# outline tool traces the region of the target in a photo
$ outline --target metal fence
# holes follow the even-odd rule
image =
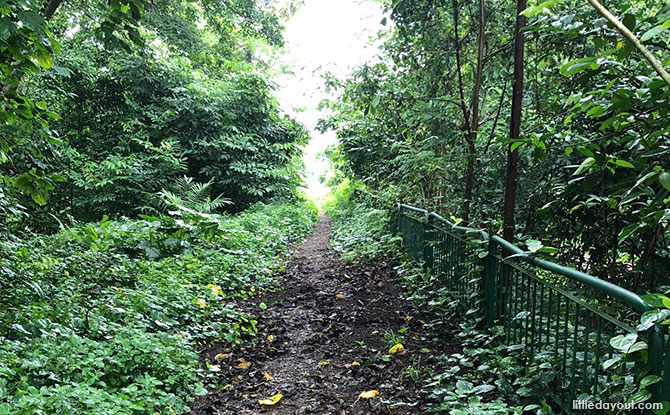
[[[670,401],[670,352],[664,357],[664,347],[670,347],[659,324],[638,335],[647,342],[646,372],[637,374],[629,365],[611,364],[621,357],[610,345],[610,339],[615,336],[636,332],[634,326],[643,312],[654,309],[635,293],[592,276],[539,258],[496,236],[490,236],[484,231],[457,226],[435,213],[399,203],[395,221],[405,249],[424,264],[459,301],[471,308],[479,305],[488,326],[502,325],[504,342],[523,350],[528,364],[547,371],[547,391],[568,412],[573,400],[589,397],[603,400],[618,399],[615,394],[627,389],[631,395],[636,391],[642,376],[650,374],[661,377],[661,381],[649,387],[655,402]]]

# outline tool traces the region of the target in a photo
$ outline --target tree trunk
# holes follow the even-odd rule
[[[520,13],[526,9],[527,0],[517,0],[517,11],[515,31],[513,90],[510,131],[510,138],[519,138],[520,132],[523,94],[524,62],[524,34],[522,31],[526,24],[526,17]],[[511,242],[514,242],[515,224],[514,219],[517,185],[518,148],[513,151],[509,145],[508,152],[505,191],[505,196],[503,210],[503,238]]]
[[[478,136],[479,122],[479,101],[483,68],[483,56],[485,29],[484,10],[484,0],[479,0],[479,27],[477,57],[477,63],[471,101],[470,120],[469,127],[466,135],[467,147],[467,156],[465,174],[465,183],[463,207],[463,223],[465,227],[469,225],[472,196],[474,188],[476,184],[475,170],[476,150],[476,140]],[[468,123],[468,111],[464,111],[464,115],[466,126]],[[460,64],[459,66],[459,75],[460,73]]]

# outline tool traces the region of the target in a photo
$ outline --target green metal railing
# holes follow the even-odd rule
[[[574,399],[589,396],[605,400],[612,397],[614,388],[626,383],[630,389],[640,381],[623,366],[604,364],[618,355],[610,345],[610,339],[618,335],[637,332],[633,327],[643,312],[654,309],[635,293],[582,272],[547,261],[524,251],[498,236],[490,236],[484,231],[458,226],[432,212],[398,203],[395,221],[405,249],[413,256],[422,260],[426,266],[460,302],[471,308],[479,306],[489,327],[500,325],[503,329],[505,342],[527,352],[527,364],[547,368],[547,362],[554,376],[548,381],[548,391],[564,409],[569,410]],[[648,345],[647,373],[661,377],[662,381],[649,388],[656,402],[670,400],[670,352],[664,357],[664,347],[669,348],[660,325],[640,334]]]

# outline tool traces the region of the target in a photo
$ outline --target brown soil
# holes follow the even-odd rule
[[[236,348],[225,345],[214,345],[202,353],[203,364],[220,365],[218,384],[223,386],[196,400],[190,415],[299,414],[373,415],[378,414],[404,415],[425,413],[426,393],[416,389],[406,368],[423,370],[424,365],[431,366],[436,343],[422,338],[424,322],[403,297],[393,265],[385,262],[343,264],[335,252],[330,249],[328,237],[329,223],[328,218],[322,218],[315,227],[315,233],[299,247],[279,278],[281,289],[272,293],[268,292],[255,302],[248,304],[250,313],[258,314],[259,335]],[[389,342],[384,340],[385,333],[396,333],[403,328],[404,351],[389,356]],[[284,396],[275,406],[263,407],[258,401],[279,393]],[[378,390],[380,395],[370,400],[357,399],[360,392]],[[443,353],[454,348],[452,342],[440,342]],[[238,367],[243,361],[252,363],[247,369]],[[261,311],[258,306],[262,301],[268,307]],[[269,374],[273,380],[267,380],[263,374]]]

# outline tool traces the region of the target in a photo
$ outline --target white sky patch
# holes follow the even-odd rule
[[[327,72],[342,79],[356,67],[372,59],[378,52],[378,44],[369,42],[382,27],[381,22],[384,16],[381,3],[362,0],[306,0],[300,10],[286,23],[285,38],[285,55],[283,60],[295,74],[291,75],[283,75],[277,78],[278,87],[277,96],[285,112],[303,124],[311,132],[311,140],[305,150],[304,160],[307,168],[306,189],[308,196],[315,200],[319,200],[328,193],[328,189],[318,180],[328,169],[328,162],[317,157],[330,145],[337,142],[334,132],[322,134],[315,129],[317,122],[321,115],[317,108],[320,101],[327,97],[322,76]]]

